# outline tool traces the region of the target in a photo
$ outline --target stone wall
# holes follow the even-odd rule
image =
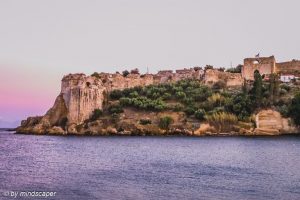
[[[219,81],[223,81],[226,85],[228,87],[238,87],[243,85],[243,79],[241,75],[241,73],[234,73],[224,72],[217,70],[211,69],[209,69],[205,71],[204,79],[204,83],[207,85],[212,85],[218,82]]]
[[[246,79],[247,80],[254,80],[254,71],[257,70],[259,71],[261,75],[268,75],[272,73],[283,74],[289,74],[297,76],[300,76],[300,61],[298,60],[294,60],[286,62],[276,63],[274,55],[269,57],[248,58],[244,59],[244,65],[242,69],[242,77]]]
[[[297,76],[299,76],[300,74],[300,61],[298,60],[291,60],[293,61],[286,62],[276,63],[276,72],[280,74],[291,74]]]
[[[276,63],[274,55],[269,57],[264,57],[252,58],[248,58],[244,59],[244,65],[242,68],[242,77],[246,79],[247,80],[254,80],[254,73],[257,69],[259,71],[261,75],[267,75],[276,72]]]

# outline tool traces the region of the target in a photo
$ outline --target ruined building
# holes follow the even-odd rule
[[[242,77],[246,79],[247,80],[254,80],[254,71],[257,70],[259,71],[261,75],[265,75],[266,79],[270,74],[274,73],[279,74],[281,80],[287,80],[284,78],[297,77],[300,75],[300,61],[296,60],[288,61],[289,62],[276,63],[275,57],[273,56],[269,56],[271,57],[265,57],[245,58],[244,61],[244,65],[242,69]]]

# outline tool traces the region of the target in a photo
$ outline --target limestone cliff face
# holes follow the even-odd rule
[[[166,72],[162,71],[156,74],[147,74],[143,75],[131,73],[125,77],[118,73],[113,74],[105,73],[100,73],[95,76],[87,76],[84,74],[71,74],[64,76],[61,82],[61,91],[56,99],[54,104],[44,116],[35,117],[31,117],[23,121],[17,132],[24,133],[33,133],[40,134],[51,133],[49,134],[57,133],[62,134],[75,132],[76,126],[84,123],[85,120],[89,119],[95,109],[103,109],[108,93],[115,89],[123,89],[138,86],[148,86],[146,85],[178,81],[184,79],[196,79],[202,82],[203,76],[203,70],[191,68],[191,69],[178,70],[174,73],[170,70]],[[215,70],[211,71],[209,71],[204,75],[206,76],[205,83],[210,81],[217,81],[221,79],[226,81],[227,86],[240,86],[242,82],[240,74],[233,74],[225,72],[219,72]]]
[[[287,118],[283,118],[280,113],[276,111],[271,109],[266,109],[268,110],[261,110],[256,116],[256,129],[254,130],[254,134],[259,135],[277,135],[287,133],[295,133],[299,132],[296,127],[291,124],[291,120]]]
[[[97,108],[102,109],[103,104],[104,96],[106,89],[100,79],[91,76],[87,76],[83,74],[71,74],[66,76],[62,79],[61,94],[59,94],[63,96],[63,100],[66,106],[68,123],[70,124],[74,123],[76,124],[80,123],[89,118],[90,114]]]

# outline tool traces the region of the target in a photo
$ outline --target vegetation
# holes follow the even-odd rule
[[[108,110],[111,114],[124,112],[122,108],[129,107],[141,110],[158,112],[167,111],[184,112],[187,117],[191,117],[201,121],[205,120],[217,126],[222,131],[233,125],[238,121],[243,122],[250,122],[251,118],[259,109],[272,107],[277,109],[284,117],[292,117],[297,124],[300,125],[299,115],[300,111],[299,94],[291,102],[291,94],[294,93],[292,88],[288,84],[280,83],[278,75],[272,74],[268,77],[270,81],[263,81],[263,77],[258,71],[254,71],[254,82],[251,84],[245,82],[242,90],[228,90],[220,80],[211,88],[196,80],[182,80],[177,82],[129,88],[122,90],[114,90],[108,95],[111,100],[117,101],[117,105],[111,106]],[[168,119],[161,119],[159,125],[166,128],[165,124]],[[140,124],[147,124],[147,121],[140,120]],[[237,66],[234,70],[239,71],[242,66]],[[213,66],[208,66],[205,68],[209,69]],[[226,123],[229,123],[227,127]]]
[[[100,77],[99,73],[95,72],[90,76],[92,76],[97,78],[101,78]]]
[[[223,112],[219,112],[221,113],[216,113],[209,115],[206,116],[206,120],[211,124],[218,129],[218,132],[225,131],[231,131],[234,125],[236,125],[238,121],[238,118],[234,114]]]
[[[95,109],[92,114],[90,118],[90,121],[94,121],[98,119],[99,119],[99,116],[100,118],[103,114],[103,111],[99,109]]]
[[[168,116],[166,116],[161,118],[160,118],[159,122],[159,126],[160,128],[168,131],[170,126],[173,122],[173,121],[172,117]]]
[[[257,105],[259,108],[262,103],[262,96],[263,88],[262,77],[257,69],[254,73],[254,80],[253,87],[251,92],[252,96],[252,100],[256,102]]]
[[[292,118],[297,126],[299,126],[300,124],[300,93],[297,93],[293,99],[292,100],[291,104],[289,108],[289,114]]]
[[[131,73],[127,70],[126,70],[122,72],[122,75],[125,77],[129,75]]]
[[[145,125],[150,124],[153,122],[149,119],[140,119],[139,123],[142,125]]]
[[[230,68],[226,70],[226,72],[235,73],[241,73],[241,72],[243,65],[239,65],[234,68]]]
[[[203,109],[197,109],[199,110],[195,111],[195,118],[200,120],[204,120],[205,118],[204,119],[206,112],[205,114],[205,110]]]

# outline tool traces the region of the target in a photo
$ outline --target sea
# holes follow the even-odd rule
[[[146,199],[156,200],[161,199],[167,200],[178,199],[230,200],[239,199],[263,200],[267,199],[300,200],[300,136],[260,137],[134,137],[124,136],[98,137],[27,135],[16,134],[12,131],[0,130],[0,199],[46,199],[77,200],[102,199],[106,200],[123,199],[133,200]]]

